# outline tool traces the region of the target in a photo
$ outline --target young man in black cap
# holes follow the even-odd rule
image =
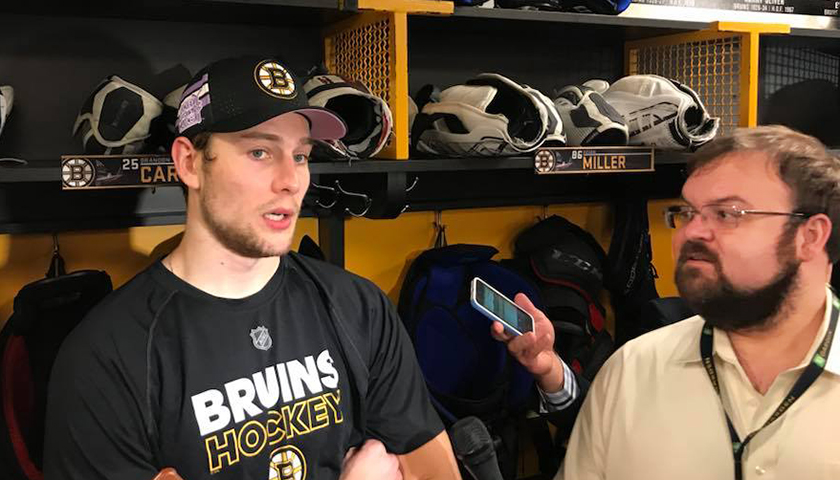
[[[341,138],[347,129],[341,119],[327,110],[309,107],[299,80],[278,60],[244,57],[219,61],[200,71],[188,86],[181,100],[172,157],[188,193],[186,229],[181,243],[170,255],[148,268],[96,307],[63,345],[52,376],[48,406],[45,469],[46,479],[85,479],[149,480],[163,467],[174,467],[185,480],[339,478],[460,478],[448,438],[432,406],[410,342],[386,296],[371,283],[335,267],[290,253],[293,232],[309,182],[308,160],[313,140]]]

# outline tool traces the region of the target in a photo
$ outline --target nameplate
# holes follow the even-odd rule
[[[168,155],[156,155],[136,154],[134,155],[65,155],[61,157],[61,169],[62,189],[74,190],[79,189],[104,189],[150,187],[180,184],[173,161]]]
[[[552,147],[539,149],[534,156],[535,164],[535,174],[573,174],[650,172],[654,171],[654,149],[650,147],[624,147]]]

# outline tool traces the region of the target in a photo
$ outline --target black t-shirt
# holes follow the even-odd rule
[[[276,273],[261,291],[245,299],[223,299],[204,293],[171,274],[159,261],[101,302],[63,343],[50,379],[44,466],[46,480],[149,480],[163,467],[174,466],[185,480],[338,478],[344,453],[365,438],[379,438],[393,454],[408,453],[435,437],[444,428],[431,405],[410,341],[389,300],[374,284],[335,267],[291,253],[283,258]]]

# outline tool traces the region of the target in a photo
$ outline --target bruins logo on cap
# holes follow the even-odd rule
[[[293,78],[287,69],[275,61],[271,60],[264,60],[258,64],[255,70],[255,79],[259,87],[266,93],[277,98],[288,99],[294,98],[297,94],[296,86]]]

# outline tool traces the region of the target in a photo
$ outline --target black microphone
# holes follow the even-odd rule
[[[457,421],[450,429],[450,436],[452,440],[454,453],[475,480],[503,480],[496,456],[493,440],[483,422],[476,417],[470,416]]]

